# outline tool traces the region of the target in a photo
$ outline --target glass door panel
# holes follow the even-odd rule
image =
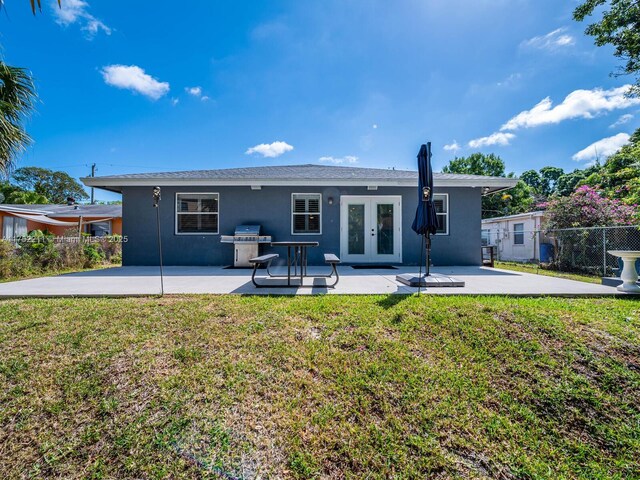
[[[394,204],[389,204],[377,203],[376,207],[377,233],[377,255],[394,255]]]
[[[365,204],[348,204],[348,255],[364,255],[365,253]]]

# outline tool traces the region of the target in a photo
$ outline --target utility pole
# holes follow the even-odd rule
[[[91,177],[94,177],[95,175],[96,167],[96,163],[93,163],[91,166]],[[91,203],[93,206],[94,202],[94,187],[91,187]]]

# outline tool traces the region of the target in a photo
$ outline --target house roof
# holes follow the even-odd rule
[[[209,185],[254,186],[302,185],[325,186],[399,186],[416,187],[418,180],[418,171],[304,164],[298,165],[251,167],[222,169],[130,174],[80,178],[85,185],[120,192],[123,186],[146,186]],[[487,193],[514,187],[518,179],[511,178],[454,174],[434,173],[434,184],[440,187],[480,187],[488,189]]]
[[[534,212],[529,212],[498,217],[494,217],[481,220],[483,224],[488,223],[498,222],[507,220],[536,217],[541,217],[545,215],[545,211],[532,211]]]
[[[33,205],[15,204],[0,204],[0,211],[12,213],[13,212],[20,214],[35,214],[58,218],[77,218],[81,216],[86,217],[122,217],[122,205],[87,205],[77,204],[71,205],[63,204],[61,205],[55,204]]]

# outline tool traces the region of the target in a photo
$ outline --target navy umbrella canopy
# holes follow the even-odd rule
[[[433,173],[431,165],[431,142],[421,146],[418,156],[418,172],[419,176],[418,193],[419,199],[415,218],[411,227],[417,234],[427,236],[435,234],[437,229],[437,218],[435,206],[433,200]]]
[[[418,156],[418,164],[419,182],[418,189],[419,199],[415,218],[412,225],[412,229],[423,238],[422,250],[426,245],[426,274],[422,275],[422,260],[420,264],[419,274],[407,273],[396,275],[396,280],[411,287],[418,287],[418,294],[421,287],[463,287],[465,283],[455,278],[437,273],[430,274],[431,235],[436,233],[438,226],[437,214],[433,198],[433,174],[431,164],[431,142],[421,146]]]

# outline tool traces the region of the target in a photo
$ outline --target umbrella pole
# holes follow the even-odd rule
[[[426,275],[424,276],[428,277],[430,274],[430,257],[431,243],[430,234],[427,234],[426,237]]]

